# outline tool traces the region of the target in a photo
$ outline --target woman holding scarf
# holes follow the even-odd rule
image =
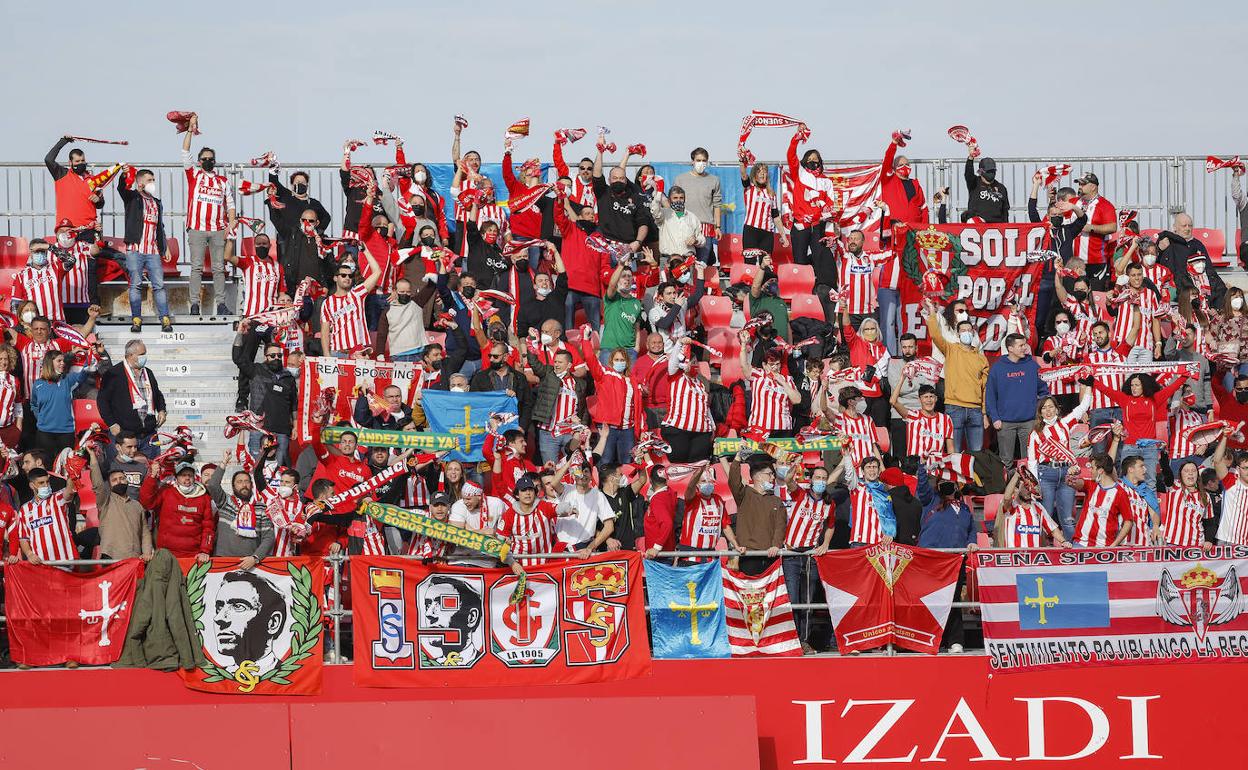
[[[1027,468],[1030,475],[1037,480],[1044,509],[1058,521],[1067,540],[1073,537],[1075,522],[1074,515],[1075,491],[1065,483],[1066,474],[1076,463],[1076,457],[1070,447],[1070,435],[1072,427],[1083,419],[1092,404],[1092,390],[1084,384],[1080,401],[1067,416],[1062,416],[1056,399],[1052,396],[1045,397],[1038,406],[1035,421],[1027,442]]]

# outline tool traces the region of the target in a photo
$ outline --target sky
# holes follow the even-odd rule
[[[62,133],[130,140],[129,149],[97,148],[92,158],[176,163],[181,141],[163,115],[173,109],[198,111],[204,143],[215,147],[220,162],[239,162],[273,148],[285,164],[337,161],[345,138],[370,138],[375,128],[403,135],[410,160],[449,161],[452,115],[462,112],[470,121],[462,147],[480,149],[487,162],[500,158],[505,127],[520,117],[531,116],[534,131],[517,152],[548,159],[554,128],[608,126],[617,144],[646,143],[651,160],[680,160],[700,144],[717,160],[733,159],[741,117],[754,108],[783,112],[810,124],[813,145],[829,159],[877,159],[895,128],[912,129],[911,158],[958,157],[965,151],[945,135],[950,124],[967,124],[988,155],[1004,156],[1247,154],[1248,4],[1226,0],[1204,3],[1110,2],[914,2],[856,3],[738,0],[713,2],[486,1],[441,3],[355,2],[160,2],[5,2],[3,90],[8,103],[0,115],[1,161],[38,161]],[[758,129],[749,144],[760,159],[780,159],[790,136],[788,129]],[[361,151],[362,163],[384,162],[387,152],[371,146]],[[592,152],[591,139],[575,149]]]

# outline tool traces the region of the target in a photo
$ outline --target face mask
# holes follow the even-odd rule
[[[30,260],[30,264],[35,267],[40,268],[46,267],[48,263],[48,251],[39,251],[37,252],[32,252]]]
[[[124,497],[128,494],[128,483],[122,483],[111,486],[111,491],[116,495]]]
[[[145,367],[147,362],[147,358],[146,354],[137,356],[136,361],[137,366],[141,368]]]
[[[543,287],[535,287],[535,293],[538,299],[543,300],[551,293],[551,289]]]
[[[708,483],[704,482],[699,484],[698,491],[704,497],[709,497],[713,494],[715,487],[714,483]]]
[[[693,277],[692,273],[684,273],[678,280],[679,283],[686,285],[691,284]]]
[[[577,225],[585,234],[592,234],[597,228],[597,224],[591,220],[578,220]]]
[[[820,164],[816,161],[812,160],[806,162],[803,164],[806,169],[812,171],[817,171]]]
[[[973,333],[968,331],[964,331],[959,333],[959,339],[962,344],[970,346],[972,344],[974,337]]]
[[[424,184],[427,179],[427,175],[425,171],[422,170],[414,172],[413,176],[413,180],[418,184]]]
[[[144,185],[142,189],[145,194],[152,197],[155,197],[157,190],[156,184],[153,182],[149,182]]]
[[[44,500],[50,497],[53,493],[51,486],[44,486],[38,490],[37,495],[39,499]]]
[[[969,320],[969,315],[964,311],[959,311],[954,314],[955,321],[958,323]]]
[[[256,254],[259,258],[263,259],[267,259],[269,256],[271,247],[267,245],[262,246],[258,245],[255,248]]]
[[[87,164],[84,162],[72,165],[72,170],[75,174],[80,175],[85,175],[87,172]]]
[[[308,190],[308,185],[305,183],[297,183],[293,185],[293,191],[295,195],[302,196],[307,194]]]
[[[630,296],[635,292],[635,286],[631,284],[626,285],[621,285],[617,286],[617,290],[621,295]]]
[[[627,188],[626,182],[618,180],[610,183],[610,188],[613,193],[617,195],[623,194]]]
[[[277,494],[281,497],[286,498],[290,497],[293,492],[293,488],[286,486],[279,486],[277,489]]]
[[[982,177],[990,184],[995,181],[996,171],[992,170],[993,171],[987,171],[981,172]]]
[[[776,465],[776,473],[778,477],[783,480],[787,478],[789,474],[790,470],[790,466],[786,465]]]
[[[498,233],[495,231],[491,231],[484,234],[483,237],[484,242],[492,245],[496,243],[498,239]]]
[[[21,315],[21,319],[24,323],[29,324],[32,322],[36,315],[34,311],[24,311]]]
[[[471,299],[475,296],[476,290],[476,286],[465,286],[461,288],[461,293],[465,299]]]
[[[854,403],[854,409],[857,414],[861,415],[867,413],[868,405],[865,399],[861,399]]]
[[[1238,403],[1243,404],[1248,404],[1248,392],[1239,392],[1238,390],[1235,394],[1235,399]]]
[[[188,494],[194,489],[194,484],[183,484],[179,483],[175,485],[179,491],[184,494]]]
[[[549,334],[543,332],[540,336],[541,344],[545,346],[551,345],[553,341],[553,337]]]
[[[1203,274],[1206,270],[1206,265],[1204,261],[1201,261],[1194,263],[1193,268],[1194,272],[1198,274]]]
[[[1231,307],[1236,310],[1242,309],[1244,302],[1243,297],[1236,296],[1231,299]]]
[[[299,371],[299,367],[287,367],[287,371],[293,375],[298,377]]]
[[[907,165],[903,165],[895,168],[895,174],[900,178],[905,179],[909,177],[911,172],[911,167]]]
[[[266,362],[266,367],[274,373],[280,372],[283,368],[282,364],[280,360],[271,360]]]
[[[705,161],[693,161],[693,169],[695,173],[700,174],[705,173],[708,163]]]
[[[618,373],[622,373],[626,370],[628,365],[626,361],[620,361],[616,360],[618,361],[613,362],[613,367],[614,371]]]
[[[1085,290],[1074,290],[1073,293],[1074,298],[1079,302],[1085,302],[1088,297],[1088,292]]]
[[[771,494],[775,487],[774,483],[771,481],[764,481],[761,485],[761,490],[760,490],[762,494]]]
[[[201,160],[201,166],[205,171],[210,172],[214,170],[215,166],[215,158],[206,158]]]
[[[811,482],[811,492],[816,495],[823,495],[826,490],[826,481],[822,480],[815,480]]]
[[[1147,266],[1152,266],[1156,264],[1157,259],[1156,255],[1149,254],[1143,256],[1142,261]]]
[[[507,362],[499,360],[501,361],[491,361],[490,368],[495,371],[502,371]]]
[[[1070,330],[1070,324],[1066,321],[1055,323],[1055,329],[1058,334],[1067,334]]]
[[[463,386],[454,386],[450,388],[450,392],[467,392],[467,388]]]
[[[73,234],[68,232],[63,232],[56,235],[57,244],[63,248],[67,248],[73,244],[74,240]]]
[[[1195,405],[1196,401],[1196,396],[1193,394],[1182,396],[1182,401],[1186,406],[1191,407]]]
[[[421,244],[426,247],[432,247],[436,244],[436,239],[432,236],[425,236],[420,239]]]
[[[685,201],[680,200],[678,201],[671,201],[670,203],[671,209],[675,212],[685,212]]]
[[[395,296],[397,300],[400,305],[405,305],[411,302],[412,298],[410,294],[400,294]]]

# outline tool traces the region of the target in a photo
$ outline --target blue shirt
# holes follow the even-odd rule
[[[76,433],[73,409],[73,392],[88,373],[81,369],[69,373],[57,382],[51,382],[41,379],[36,380],[33,386],[30,403],[36,419],[37,430],[47,433]]]
[[[941,500],[932,488],[926,471],[921,464],[918,470],[918,498],[923,507],[918,545],[925,548],[954,548],[961,549],[977,542],[978,528],[970,508],[962,500],[957,500],[948,505],[941,505]]]
[[[1002,355],[990,369],[986,384],[985,401],[986,411],[990,420],[1015,423],[1033,421],[1035,417],[1038,400],[1049,393],[1048,385],[1039,378],[1039,367],[1034,358],[1028,355],[1018,362],[1013,361],[1006,355]]]

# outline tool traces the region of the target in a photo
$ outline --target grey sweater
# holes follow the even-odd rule
[[[238,534],[234,528],[234,524],[238,511],[236,499],[232,494],[226,493],[222,487],[225,467],[217,467],[210,478],[207,487],[215,506],[217,517],[216,538],[214,552],[215,556],[243,558],[249,555],[260,561],[273,553],[275,542],[275,535],[273,526],[262,505],[257,503],[255,512],[257,537],[245,537]]]
[[[674,185],[683,188],[686,194],[686,210],[697,216],[703,224],[715,224],[714,209],[722,203],[722,195],[720,178],[708,170],[705,175],[697,175],[691,171],[683,173],[676,178]]]

